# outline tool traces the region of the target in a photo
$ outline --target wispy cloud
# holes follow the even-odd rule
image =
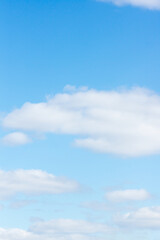
[[[106,198],[110,201],[116,202],[131,201],[137,201],[146,200],[150,198],[151,198],[151,196],[146,190],[142,189],[128,189],[126,190],[120,190],[108,192],[106,194]]]
[[[80,207],[85,208],[92,209],[90,210],[97,211],[105,211],[109,209],[109,206],[105,203],[107,202],[92,201],[88,202],[82,202],[80,205]]]
[[[28,131],[70,134],[78,136],[75,142],[76,146],[87,148],[97,152],[110,153],[127,156],[136,156],[154,154],[160,153],[160,96],[148,90],[139,88],[134,88],[134,89],[123,91],[100,91],[92,90],[80,91],[73,93],[68,93],[58,94],[46,102],[41,102],[36,104],[30,103],[25,103],[20,109],[16,109],[5,117],[2,125],[8,128]]]
[[[39,170],[26,170],[20,169],[22,170],[8,171],[9,172],[0,170],[0,199],[3,199],[19,193],[30,195],[49,194],[58,194],[78,191],[79,187],[80,187],[78,183],[72,180],[70,180],[64,177],[58,177],[43,171]]]
[[[25,207],[31,204],[35,203],[35,201],[33,200],[16,200],[12,202],[11,202],[9,206],[10,208],[17,209]]]
[[[160,0],[97,0],[98,2],[111,3],[112,3],[118,6],[129,5],[139,7],[145,8],[153,10],[154,9],[160,10]]]

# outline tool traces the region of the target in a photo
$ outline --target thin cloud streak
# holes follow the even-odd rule
[[[106,199],[113,202],[117,202],[134,201],[141,201],[146,200],[151,198],[151,196],[146,190],[142,189],[129,189],[125,190],[120,190],[108,192],[106,194]]]
[[[97,0],[97,2],[112,3],[116,5],[116,6],[120,6],[129,5],[137,7],[146,8],[150,10],[160,10],[160,0]]]

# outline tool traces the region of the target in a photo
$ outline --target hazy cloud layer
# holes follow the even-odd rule
[[[96,0],[99,2],[103,2],[108,3],[110,2],[118,6],[129,5],[135,6],[137,7],[141,7],[149,9],[155,9],[159,10],[160,8],[160,0]]]
[[[0,231],[0,239],[11,240],[65,240],[99,240],[104,239],[103,236],[110,231],[107,225],[104,224],[94,223],[86,221],[79,220],[63,219],[59,219],[57,220],[53,220],[46,222],[44,221],[33,224],[28,231],[26,231],[19,229],[5,229],[1,228]]]
[[[81,220],[65,219],[55,219],[48,221],[40,221],[36,222],[27,230],[17,229],[19,228],[12,229],[8,229],[0,228],[0,239],[7,240],[66,240],[100,240],[115,239],[113,234],[117,232],[116,228],[111,228],[107,225],[102,223],[98,223]],[[160,229],[160,207],[146,207],[138,210],[134,212],[131,212],[121,216],[119,216],[115,219],[115,223],[119,226],[119,231],[126,228],[127,230],[132,229],[137,229],[141,230],[146,229],[156,230]]]
[[[39,194],[57,194],[76,191],[80,188],[77,182],[61,177],[57,177],[53,175],[43,171],[39,170],[24,170],[20,170],[10,171],[6,172],[1,170],[0,173],[0,199],[4,199],[5,198],[16,194],[17,193],[30,194],[34,195]]]
[[[116,222],[120,225],[118,226],[129,228],[148,229],[160,229],[160,208],[159,206],[157,207],[147,207],[141,208],[134,212],[130,212],[121,216],[117,217]]]
[[[106,195],[106,198],[111,201],[116,202],[131,201],[135,201],[146,200],[150,198],[151,196],[146,190],[142,189],[129,189],[125,190],[121,190],[108,192]]]
[[[24,104],[20,109],[16,109],[5,117],[2,124],[7,128],[29,131],[43,132],[49,132],[62,134],[72,134],[82,136],[75,140],[75,144],[81,147],[92,149],[92,150],[106,153],[110,153],[129,156],[136,156],[160,153],[160,96],[147,90],[138,88],[136,88],[126,91],[98,91],[94,90],[78,91],[74,93],[68,93],[58,94],[46,102],[34,104],[29,102]]]
[[[60,233],[75,234],[92,234],[108,232],[109,230],[108,226],[104,224],[102,224],[94,223],[82,220],[63,219],[60,219],[56,220],[52,220],[45,222],[39,222],[34,224],[29,230],[35,233],[42,233],[56,234]]]

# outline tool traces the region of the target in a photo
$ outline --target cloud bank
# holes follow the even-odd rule
[[[55,220],[51,220],[47,222],[44,221],[33,224],[28,231],[23,230],[19,229],[6,229],[0,228],[0,239],[11,240],[65,240],[99,240],[104,240],[103,235],[104,234],[108,233],[110,231],[107,225],[99,223],[95,223],[81,220],[63,219],[59,219]]]
[[[118,6],[129,5],[139,7],[145,8],[153,10],[155,9],[160,10],[160,0],[96,0],[99,2],[112,3]]]
[[[65,219],[54,219],[47,221],[38,221],[32,224],[28,230],[24,230],[17,228],[10,229],[0,228],[0,239],[7,240],[66,240],[101,240],[114,239],[114,234],[117,230],[117,227],[111,228],[106,224],[88,221],[81,220]],[[144,207],[146,208],[141,208],[134,212],[130,212],[121,216],[118,216],[115,220],[116,225],[119,226],[119,231],[126,228],[127,230],[131,229],[142,230],[146,229],[155,230],[160,230],[160,207]]]
[[[127,91],[99,91],[93,90],[79,91],[72,93],[57,94],[51,99],[45,102],[35,103],[37,104],[26,102],[20,109],[16,109],[7,115],[3,120],[3,126],[12,130],[31,131],[43,133],[71,134],[76,136],[75,145],[93,150],[98,152],[116,154],[126,156],[137,156],[155,154],[160,153],[160,96],[148,90],[139,88],[135,88]]]
[[[16,194],[19,193],[30,195],[30,194],[34,195],[45,194],[58,194],[77,191],[79,189],[79,185],[77,182],[61,177],[57,177],[53,175],[43,171],[39,170],[26,170],[20,169],[22,170],[8,171],[9,172],[0,170],[0,199],[3,199]]]

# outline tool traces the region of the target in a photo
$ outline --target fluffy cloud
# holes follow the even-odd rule
[[[34,195],[35,194],[57,194],[77,191],[79,188],[79,184],[74,181],[61,177],[57,177],[53,175],[43,171],[39,170],[26,170],[4,171],[0,170],[0,199],[4,199],[5,198],[13,195],[17,193],[30,194]]]
[[[14,132],[12,133],[11,133],[5,136],[2,140],[2,142],[6,145],[14,146],[19,145],[23,145],[30,142],[31,140],[27,135],[21,132]]]
[[[93,90],[79,91],[72,93],[68,93],[58,94],[48,101],[34,104],[29,102],[24,104],[20,109],[16,109],[6,116],[3,121],[3,125],[7,128],[29,131],[43,132],[49,132],[62,134],[71,134],[81,136],[80,138],[76,139],[75,144],[79,146],[91,149],[100,152],[117,154],[127,156],[136,156],[160,153],[160,96],[147,90],[138,88],[136,88],[126,91],[99,91]]]
[[[119,6],[127,5],[131,5],[133,6],[146,8],[151,9],[158,9],[159,11],[160,7],[160,0],[98,0],[96,1],[103,2],[107,2],[105,3],[111,2],[116,5]]]
[[[116,221],[119,226],[124,227],[130,228],[149,229],[160,229],[160,207],[143,207],[145,208],[141,208],[134,212],[130,212],[121,216],[117,217]]]
[[[5,229],[1,228],[0,231],[0,239],[6,240],[10,240],[14,239],[15,240],[100,240],[104,239],[103,235],[109,232],[110,230],[107,225],[98,223],[94,223],[86,221],[79,220],[63,219],[59,219],[57,220],[53,220],[46,222],[44,221],[33,224],[28,231],[23,230],[19,229]]]
[[[125,190],[113,191],[109,192],[106,194],[106,198],[111,201],[116,202],[130,201],[145,200],[150,198],[151,197],[149,193],[146,190],[142,189],[139,190],[135,189],[127,189],[129,190]]]

